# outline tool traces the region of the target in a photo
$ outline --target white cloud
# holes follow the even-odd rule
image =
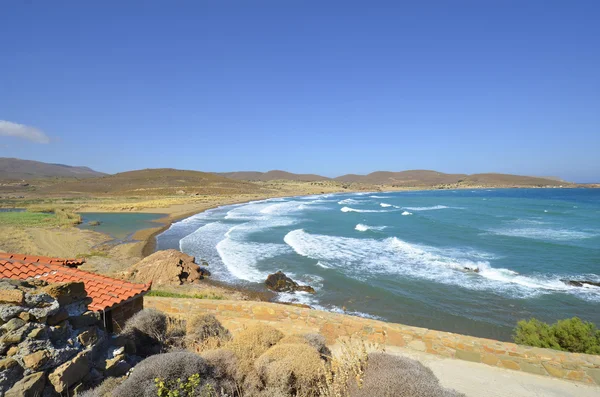
[[[0,136],[6,136],[19,138],[28,140],[33,142],[38,143],[46,144],[50,142],[50,138],[42,131],[37,128],[8,121],[0,120]]]

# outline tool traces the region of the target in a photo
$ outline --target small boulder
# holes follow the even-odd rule
[[[69,321],[73,328],[77,329],[95,325],[101,325],[101,317],[99,312],[88,311],[78,316],[70,316]]]
[[[24,303],[24,292],[17,289],[0,289],[0,303],[6,303],[20,305]]]
[[[60,306],[65,306],[77,301],[81,300],[87,297],[87,293],[83,282],[67,282],[65,283],[59,283],[51,284],[44,288],[44,292],[45,292],[52,297],[58,301]]]
[[[301,286],[282,272],[278,270],[278,272],[269,275],[265,283],[268,289],[277,292],[294,292],[299,291],[306,292],[314,294],[315,290],[309,286]]]
[[[53,326],[58,324],[68,319],[69,315],[67,311],[63,309],[60,310],[60,311],[53,315],[47,318],[47,324]]]
[[[57,393],[62,393],[67,390],[72,386],[76,384],[85,377],[89,370],[89,363],[86,351],[80,353],[71,360],[64,363],[55,369],[48,377],[48,379],[54,387]]]
[[[122,354],[117,356],[112,359],[106,360],[105,367],[105,375],[109,377],[120,377],[124,375],[131,369],[131,365],[128,364],[125,360],[125,356]]]
[[[5,359],[0,359],[0,371],[4,371],[9,369],[13,367],[18,365],[18,362],[15,360],[11,358],[3,358]]]
[[[45,385],[46,379],[43,372],[38,372],[27,376],[22,379],[13,385],[11,389],[6,392],[5,397],[34,397],[41,396]]]
[[[25,365],[25,367],[31,370],[37,370],[41,368],[48,360],[50,358],[48,354],[45,350],[41,350],[30,354],[23,357],[23,362]]]
[[[85,346],[88,346],[94,344],[98,339],[97,328],[93,327],[90,327],[90,328],[84,331],[78,335],[78,339],[81,344]]]
[[[5,332],[11,332],[16,330],[20,328],[26,324],[26,322],[19,318],[14,318],[10,320],[0,328]]]

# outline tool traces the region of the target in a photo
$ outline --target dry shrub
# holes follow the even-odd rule
[[[286,336],[279,341],[278,344],[302,343],[307,344],[311,346],[321,354],[321,358],[328,360],[331,356],[331,352],[326,345],[326,340],[322,335],[314,333],[309,333],[311,334],[295,335]]]
[[[359,337],[353,336],[347,339],[342,339],[339,341],[341,345],[341,354],[332,358],[331,362],[322,366],[323,379],[321,383],[318,387],[320,396],[327,397],[348,397],[348,385],[352,383],[362,387],[363,379],[364,372],[367,366],[369,357],[368,350],[382,351],[382,346],[370,344],[368,345]]]
[[[316,350],[305,341],[304,343],[289,343],[277,344],[265,352],[255,363],[256,370],[262,381],[266,387],[280,390],[290,395],[313,396],[318,395],[317,387],[320,382],[322,375],[322,361],[319,352]]]
[[[199,353],[205,350],[210,350],[218,348],[231,339],[231,333],[225,328],[221,324],[214,315],[210,314],[194,317],[187,322],[187,344],[188,348]]]
[[[129,397],[134,396],[153,397],[157,397],[157,389],[154,380],[158,378],[167,382],[176,382],[178,378],[184,380],[195,374],[200,374],[200,379],[199,392],[207,384],[215,385],[216,382],[210,377],[210,372],[205,360],[198,355],[190,352],[174,352],[162,354],[154,355],[140,362],[134,369],[131,375],[123,383],[113,390],[112,397]]]
[[[130,318],[126,323],[124,328],[121,333],[125,335],[134,342],[136,350],[136,354],[145,357],[162,352],[164,350],[167,339],[167,316],[159,311],[152,309],[143,309]]]
[[[171,350],[180,350],[185,349],[186,343],[186,321],[179,318],[169,316],[167,319],[167,325],[165,335],[165,343],[169,348]]]
[[[283,334],[276,329],[270,326],[259,324],[248,328],[238,333],[231,342],[227,343],[225,347],[234,352],[238,360],[238,366],[241,372],[246,375],[253,370],[256,359],[283,338]]]
[[[238,360],[236,356],[232,351],[224,349],[218,349],[214,350],[209,350],[202,352],[201,356],[205,359],[207,364],[210,368],[212,377],[217,380],[221,388],[229,395],[242,395],[241,389],[242,387],[243,376],[238,367]]]
[[[403,357],[380,353],[370,353],[368,357],[368,364],[363,375],[363,383],[361,388],[356,382],[349,382],[349,397],[371,397],[375,396],[388,397],[456,397],[464,395],[452,390],[443,388],[431,370],[417,361]]]
[[[100,385],[93,389],[84,392],[77,395],[80,397],[113,397],[112,391],[121,384],[124,380],[124,378],[119,378],[109,377],[104,380]]]

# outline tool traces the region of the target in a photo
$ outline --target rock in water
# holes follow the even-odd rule
[[[282,272],[278,270],[278,272],[269,275],[266,280],[265,283],[268,289],[278,292],[290,292],[301,291],[310,293],[314,294],[315,290],[309,286],[301,286]]]
[[[591,286],[600,287],[600,282],[597,282],[585,280],[575,280],[561,279],[562,282],[570,286],[580,287],[584,287],[586,285]]]

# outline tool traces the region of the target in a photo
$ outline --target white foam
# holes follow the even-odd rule
[[[338,204],[343,205],[348,205],[359,204],[365,201],[355,200],[357,199],[347,198],[349,199],[344,199],[340,201],[338,201]]]
[[[507,236],[549,241],[568,241],[586,239],[598,236],[598,234],[575,230],[563,229],[541,228],[526,227],[522,228],[505,228],[490,230],[494,234]]]
[[[414,211],[425,211],[436,210],[453,208],[456,209],[461,209],[463,208],[454,207],[450,207],[443,205],[435,205],[437,206],[423,207],[403,207],[404,209]]]
[[[315,264],[318,266],[325,269],[331,269],[331,267],[319,261]]]
[[[285,201],[287,202],[282,202],[270,205],[260,210],[260,214],[275,215],[281,215],[290,213],[298,211],[306,208],[305,205],[309,203],[303,203],[296,201]]]
[[[380,206],[385,208],[389,207],[393,207],[392,206],[391,204],[384,203],[380,203]]]
[[[372,195],[368,197],[371,197],[369,198],[383,199],[392,198],[389,196],[382,196]]]
[[[390,210],[376,210],[360,209],[356,209],[348,207],[344,207],[340,209],[343,212],[348,212],[367,213],[375,213],[386,212],[390,212]]]
[[[394,237],[382,240],[327,236],[310,234],[301,229],[297,229],[288,233],[283,240],[298,254],[316,260],[323,266],[334,268],[348,276],[363,281],[368,281],[369,277],[382,275],[411,277],[430,280],[440,283],[451,284],[474,290],[485,290],[496,293],[507,294],[513,297],[530,297],[541,293],[558,292],[570,293],[589,300],[600,300],[600,288],[581,288],[569,286],[563,283],[558,275],[521,275],[509,269],[492,267],[489,261],[495,257],[487,253],[461,248],[445,249],[410,243]],[[468,270],[479,270],[479,273],[464,270]]]
[[[363,224],[358,224],[355,226],[355,230],[363,232],[370,230],[375,230],[379,231],[384,229],[387,227],[385,226],[371,226]]]
[[[308,305],[316,308],[318,300],[314,295],[306,292],[300,292],[288,293],[278,293],[275,300],[280,302],[295,303]]]
[[[412,213],[407,211],[403,211],[401,215],[406,216],[412,215]]]
[[[216,246],[217,251],[222,261],[229,272],[238,279],[254,282],[263,282],[268,275],[268,272],[261,272],[255,267],[259,261],[277,256],[289,252],[287,246],[280,244],[275,244],[237,241],[228,237],[219,242]]]

